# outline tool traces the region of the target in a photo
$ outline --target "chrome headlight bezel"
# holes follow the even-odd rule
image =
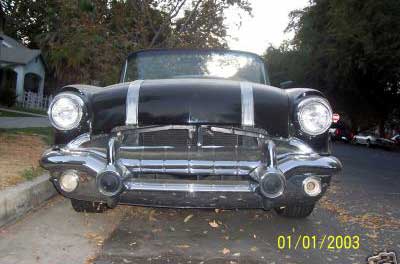
[[[330,127],[332,123],[333,112],[331,107],[329,103],[325,98],[321,97],[313,96],[314,97],[309,97],[303,100],[298,104],[297,109],[297,120],[299,124],[301,131],[311,136],[317,136],[325,133]],[[311,129],[310,126],[305,123],[305,120],[304,115],[305,115],[304,111],[312,105],[318,105],[323,107],[325,111],[325,118],[324,123],[322,127],[318,129]]]
[[[49,107],[48,114],[51,125],[57,129],[62,131],[66,131],[74,129],[78,127],[81,123],[84,113],[84,109],[85,105],[83,99],[78,95],[71,92],[64,92],[55,96],[51,103]],[[54,108],[60,101],[61,100],[67,100],[76,110],[76,116],[75,120],[68,125],[64,125],[54,117]]]

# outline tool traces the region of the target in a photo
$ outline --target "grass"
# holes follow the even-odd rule
[[[46,110],[32,109],[24,108],[20,106],[13,106],[8,109],[14,110],[26,112],[30,112],[31,113],[45,115],[47,116],[47,114]]]
[[[26,169],[24,170],[21,175],[24,179],[30,181],[37,177],[42,175],[44,171],[41,167],[37,167],[37,168],[32,167],[28,169]]]
[[[17,134],[33,135],[37,135],[41,136],[44,141],[47,145],[52,145],[54,141],[54,133],[53,129],[48,127],[44,128],[39,127],[37,128],[25,128],[1,129],[0,127],[0,133],[3,133],[11,136]]]
[[[0,117],[31,117],[33,116],[19,113],[17,113],[5,111],[0,110]]]

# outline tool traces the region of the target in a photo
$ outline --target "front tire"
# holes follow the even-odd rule
[[[97,202],[85,201],[73,199],[71,199],[71,204],[73,208],[76,212],[96,213],[102,213],[107,210],[107,205],[103,203]]]
[[[278,215],[285,217],[296,218],[303,218],[307,217],[312,213],[315,206],[315,202],[311,204],[298,204],[288,205],[282,208],[275,208],[275,212],[276,211]]]

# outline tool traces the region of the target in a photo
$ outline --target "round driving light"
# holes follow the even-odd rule
[[[312,97],[301,101],[298,107],[298,120],[302,131],[310,135],[318,135],[322,134],[328,130],[331,125],[332,121],[332,111],[328,101],[320,97]]]
[[[60,93],[54,98],[49,107],[49,118],[52,125],[56,128],[60,130],[70,130],[77,127],[81,121],[83,114],[83,109],[84,103],[81,97],[75,94],[71,93]]]
[[[303,188],[306,194],[313,197],[316,196],[318,196],[322,191],[321,181],[318,178],[314,177],[307,177],[303,182]]]
[[[261,180],[260,185],[260,190],[263,195],[268,198],[275,198],[283,194],[283,193],[285,186],[285,180],[282,174],[277,172],[266,172],[268,173],[264,174]]]
[[[67,170],[61,175],[60,180],[60,188],[65,192],[73,192],[78,187],[79,181],[79,177],[76,171],[72,170]]]
[[[99,175],[97,180],[99,191],[103,194],[107,196],[113,196],[117,194],[122,188],[122,184],[119,176],[116,172],[112,171],[105,171]]]

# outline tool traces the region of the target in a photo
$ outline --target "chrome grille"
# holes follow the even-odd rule
[[[217,132],[212,132],[208,130],[204,129],[202,129],[203,137],[203,145],[208,146],[238,146],[242,145],[242,136],[235,135],[233,134],[229,134]]]
[[[172,130],[155,131],[151,132],[141,133],[139,139],[139,145],[144,146],[181,146],[194,145],[197,143],[189,137],[189,131],[184,129],[170,129]]]
[[[157,131],[148,131],[140,133],[138,139],[137,143],[131,142],[133,145],[146,146],[172,146],[176,147],[199,146],[224,146],[228,147],[243,146],[249,146],[247,147],[257,146],[258,142],[256,138],[220,132],[212,131],[206,127],[200,127],[197,129],[191,131],[187,129],[169,129]]]

